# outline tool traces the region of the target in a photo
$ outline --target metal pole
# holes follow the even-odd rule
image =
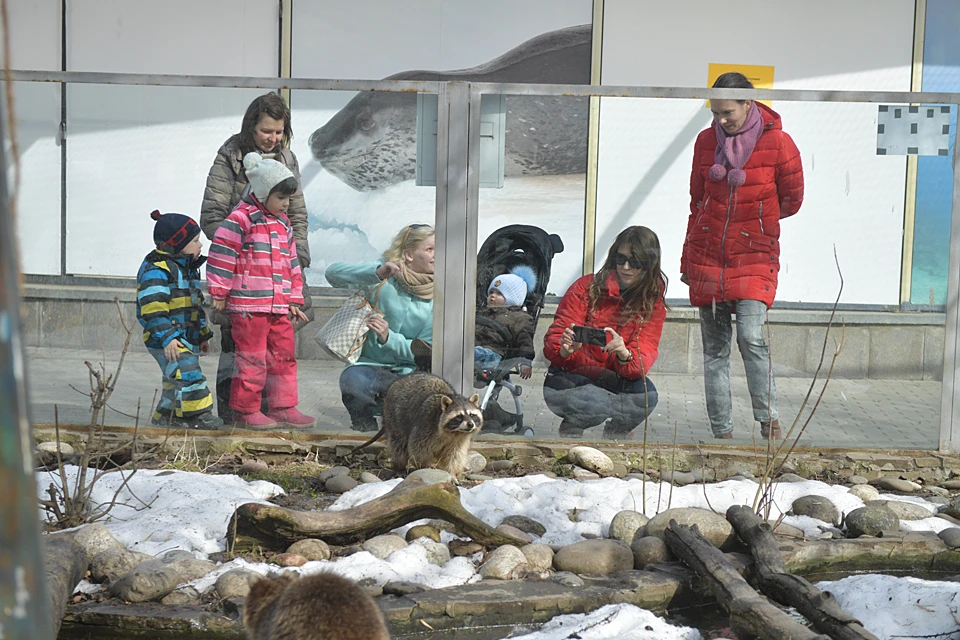
[[[30,424],[27,418],[23,345],[21,335],[21,313],[17,256],[14,239],[15,228],[7,187],[6,151],[0,154],[0,640],[28,638],[33,639],[52,638],[42,561],[36,486],[33,468],[33,450]],[[0,141],[3,137],[4,119],[0,116]]]
[[[955,452],[960,450],[960,391],[960,378],[956,369],[960,361],[960,340],[960,314],[957,309],[960,302],[960,146],[957,139],[954,135],[953,166],[954,174],[948,270],[948,283],[946,299],[943,367],[941,397],[941,415],[940,450],[944,452]]]

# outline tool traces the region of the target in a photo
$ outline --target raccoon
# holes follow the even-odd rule
[[[321,573],[298,578],[285,574],[272,578],[262,578],[252,584],[244,606],[243,621],[250,640],[389,640],[390,636],[383,614],[370,595],[352,581],[333,573]]]
[[[472,434],[479,432],[484,421],[479,406],[479,397],[476,393],[468,399],[456,393],[446,381],[427,373],[414,373],[400,378],[387,389],[383,403],[383,426],[373,438],[356,448],[355,452],[373,443],[382,436],[386,436],[394,468],[400,472],[409,468],[436,468],[445,470],[455,477],[464,471]]]

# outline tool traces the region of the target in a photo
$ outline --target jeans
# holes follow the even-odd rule
[[[502,356],[498,353],[488,348],[477,346],[475,348],[475,360],[474,364],[475,368],[486,369],[493,369],[497,367],[502,360]]]
[[[568,425],[580,428],[587,428],[598,425],[609,419],[604,433],[621,434],[631,431],[645,420],[658,403],[658,394],[654,384],[649,377],[638,380],[628,380],[610,371],[598,381],[578,374],[568,372],[556,367],[550,367],[544,385],[544,399],[551,411],[563,419]]]
[[[707,410],[714,435],[722,435],[733,431],[731,390],[730,385],[730,359],[732,335],[731,315],[736,313],[737,343],[744,362],[748,388],[751,396],[754,419],[762,424],[778,419],[775,383],[770,363],[769,348],[763,336],[763,328],[766,321],[767,309],[763,302],[752,300],[720,302],[713,306],[700,307],[701,328],[704,356],[704,379]]]
[[[363,365],[347,366],[342,372],[339,381],[343,405],[346,407],[351,418],[352,428],[362,431],[371,430],[376,430],[375,412],[381,408],[383,396],[390,385],[397,380],[400,376],[386,367]]]

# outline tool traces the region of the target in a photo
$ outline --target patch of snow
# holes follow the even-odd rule
[[[509,636],[513,640],[565,640],[571,638],[579,638],[583,640],[701,640],[703,636],[695,629],[671,625],[647,610],[628,604],[605,605],[589,614],[572,614],[555,617],[534,633],[515,637]]]

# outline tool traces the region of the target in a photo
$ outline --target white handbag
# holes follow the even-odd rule
[[[359,358],[369,330],[367,319],[373,315],[384,316],[377,306],[380,289],[385,281],[384,280],[369,292],[359,291],[354,292],[331,318],[322,326],[315,338],[320,347],[331,356],[347,364],[355,364]]]

